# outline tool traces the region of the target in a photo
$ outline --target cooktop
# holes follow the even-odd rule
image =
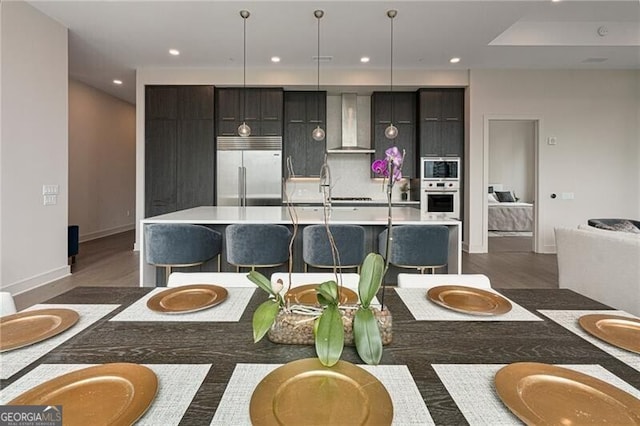
[[[372,201],[372,197],[331,197],[330,200],[333,201]]]

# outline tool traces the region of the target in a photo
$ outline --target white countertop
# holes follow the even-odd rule
[[[144,219],[141,223],[177,223],[210,224],[257,223],[290,224],[292,223],[286,207],[270,206],[259,206],[243,207],[225,206],[221,207],[211,206],[201,206]],[[330,213],[330,224],[387,225],[387,207],[360,206],[354,207],[347,207],[333,206]],[[422,224],[445,225],[461,225],[460,221],[439,215],[421,214],[420,210],[412,207],[392,207],[393,225],[415,225]],[[298,218],[298,224],[323,224],[323,207],[295,207]]]

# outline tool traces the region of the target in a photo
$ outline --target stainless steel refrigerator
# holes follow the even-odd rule
[[[282,137],[266,136],[241,137],[237,136],[223,137],[217,137],[217,161],[216,168],[217,206],[241,206],[282,205]]]

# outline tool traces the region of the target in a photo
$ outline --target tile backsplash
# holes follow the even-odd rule
[[[385,188],[382,179],[374,179],[370,177],[371,155],[365,154],[332,154],[327,157],[331,175],[332,190],[331,195],[335,197],[369,197],[376,201],[386,202]],[[322,202],[322,195],[319,189],[319,179],[311,178],[300,178],[287,181],[287,193],[293,202]],[[398,182],[394,187],[392,199],[397,201],[401,199]]]

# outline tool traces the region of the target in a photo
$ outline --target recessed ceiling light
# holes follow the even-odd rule
[[[171,55],[176,56],[180,55],[180,52],[176,49],[170,49],[169,52]]]
[[[370,60],[370,58],[368,57],[361,57],[360,62],[364,63],[368,63]]]
[[[281,58],[276,56],[272,56],[274,57],[271,57],[271,61],[275,63],[276,63],[280,62]]]
[[[562,0],[550,0],[553,2],[559,2]]]
[[[113,82],[114,84],[118,85],[122,85],[123,83],[122,81],[118,79],[114,79]]]
[[[450,63],[459,63],[461,59],[458,57],[454,57],[450,59]]]

